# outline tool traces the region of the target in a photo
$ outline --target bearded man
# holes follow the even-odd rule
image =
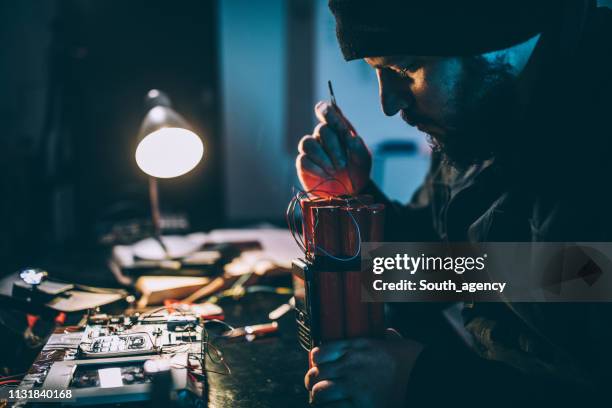
[[[369,193],[387,205],[386,241],[453,242],[612,242],[612,159],[612,12],[587,0],[443,1],[404,1],[330,0],[342,52],[346,60],[362,59],[373,68],[378,78],[382,110],[388,116],[397,115],[427,134],[432,148],[431,168],[423,184],[407,206],[389,202],[370,180],[371,155],[362,138],[351,130],[350,119],[324,101],[314,108],[320,124],[300,141],[296,167],[303,188],[327,189],[331,194],[343,194],[348,183],[352,194]],[[605,391],[612,376],[612,310],[607,304],[479,303],[454,305],[454,313],[419,304],[388,305],[390,323],[401,334],[384,340],[357,339],[329,343],[312,350],[313,365],[304,380],[315,404],[339,406],[513,406],[598,405],[611,399]],[[345,177],[350,183],[334,182]]]

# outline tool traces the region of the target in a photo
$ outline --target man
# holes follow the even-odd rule
[[[387,204],[387,241],[488,241],[493,242],[612,241],[611,135],[612,63],[612,13],[587,0],[549,1],[403,1],[330,0],[330,7],[335,16],[339,43],[346,60],[363,59],[377,72],[382,110],[389,116],[399,113],[406,122],[428,134],[433,153],[430,173],[408,207],[388,202],[370,180],[371,156],[361,137],[351,132],[348,119],[323,101],[314,108],[320,124],[300,141],[296,167],[304,189],[322,188],[334,193],[369,193]],[[312,350],[313,365],[304,380],[315,404],[339,406],[432,406],[468,403],[474,406],[561,404],[601,405],[612,374],[612,311],[607,304],[494,304],[464,305],[452,331],[444,314],[427,306],[410,304],[391,308],[390,322],[399,332],[384,340],[357,339],[330,343]],[[351,183],[338,183],[347,177]]]

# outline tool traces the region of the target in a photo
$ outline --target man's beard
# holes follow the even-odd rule
[[[513,139],[519,115],[519,105],[517,93],[516,78],[510,71],[510,66],[504,63],[491,62],[481,57],[465,57],[464,62],[464,70],[456,98],[452,103],[456,108],[454,114],[447,119],[451,129],[442,134],[428,134],[428,140],[433,150],[442,153],[445,161],[457,168],[463,168],[493,158],[500,158],[511,155],[524,146]],[[405,119],[405,113],[400,113]]]

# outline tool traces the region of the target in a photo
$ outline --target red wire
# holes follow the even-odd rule
[[[25,372],[23,373],[17,374],[1,377],[0,378],[0,382],[11,379],[14,379],[16,377],[23,377],[27,374]]]
[[[2,381],[1,380],[0,385],[4,385],[12,383],[19,383],[22,381],[20,380],[5,380],[7,381]]]

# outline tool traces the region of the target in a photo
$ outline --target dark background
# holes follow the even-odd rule
[[[294,166],[298,140],[316,125],[313,110],[316,101],[328,98],[327,80],[332,80],[340,104],[377,156],[376,144],[388,139],[423,138],[398,118],[386,119],[379,108],[375,73],[362,60],[347,64],[341,57],[335,35],[335,23],[325,0],[177,0],[172,2],[156,0],[0,0],[0,241],[0,277],[27,265],[47,265],[46,256],[64,257],[67,252],[84,253],[81,247],[94,248],[111,225],[131,219],[149,220],[148,180],[135,164],[134,155],[139,124],[145,113],[143,98],[149,89],[158,88],[169,94],[176,110],[188,120],[204,141],[205,154],[201,163],[187,175],[159,182],[162,213],[183,213],[189,218],[191,231],[208,231],[215,228],[253,226],[264,222],[282,227],[293,186],[298,185]],[[426,152],[392,172],[404,173],[400,180],[402,195],[390,197],[407,199],[422,179],[429,160]],[[387,194],[390,180],[378,180],[376,170],[373,176]]]
[[[379,107],[375,74],[363,61],[344,62],[335,39],[335,23],[325,0],[173,0],[0,0],[0,277],[26,265],[36,265],[39,252],[54,253],[76,246],[94,246],[108,222],[148,216],[147,178],[134,163],[137,130],[144,113],[143,97],[150,88],[160,88],[169,94],[177,111],[197,130],[205,145],[205,158],[192,172],[178,178],[160,181],[162,212],[185,212],[194,231],[207,231],[216,227],[247,226],[264,221],[283,226],[285,209],[296,181],[294,165],[297,140],[316,125],[312,107],[319,100],[328,98],[327,80],[332,80],[338,101],[374,154],[373,178],[389,196],[405,202],[421,181],[430,161],[425,147],[412,157],[383,158],[385,141],[412,140],[423,146],[423,136],[397,118],[385,118]],[[402,177],[383,176],[400,173]],[[598,2],[609,6],[610,0]]]
[[[224,224],[224,211],[221,166],[217,48],[217,2],[212,0],[180,0],[180,6],[161,0],[64,1],[0,2],[2,46],[0,61],[4,100],[0,110],[3,133],[0,138],[0,213],[3,218],[0,236],[0,252],[3,274],[12,266],[32,259],[33,254],[59,246],[94,244],[106,221],[148,216],[147,178],[137,167],[134,158],[138,128],[145,113],[144,96],[150,88],[160,88],[171,97],[175,109],[183,115],[202,138],[205,145],[205,158],[193,171],[177,179],[160,181],[162,210],[187,213],[193,230],[205,230]]]

